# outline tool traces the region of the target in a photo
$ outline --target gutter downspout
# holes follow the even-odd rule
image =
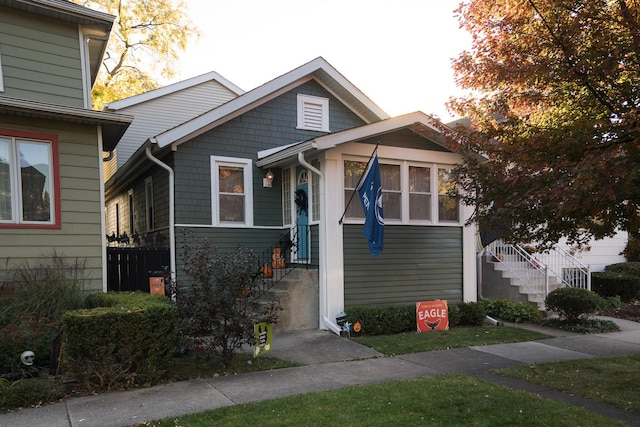
[[[325,286],[326,278],[326,261],[327,257],[325,256],[327,236],[325,235],[327,228],[323,221],[319,221],[319,233],[322,237],[319,242],[320,248],[319,252],[321,256],[319,268],[319,282],[320,286],[319,293],[319,310],[322,323],[335,334],[340,335],[342,329],[336,324],[335,320],[330,319],[327,314],[328,310],[327,287]],[[321,171],[316,168],[306,161],[302,152],[298,152],[298,162],[312,172],[318,176],[320,180],[319,184],[321,205],[324,206],[325,202],[324,193],[324,177]]]
[[[145,151],[147,158],[164,169],[169,173],[169,234],[170,256],[170,276],[172,283],[175,282],[176,275],[175,232],[175,220],[174,207],[175,203],[174,184],[174,172],[172,168],[152,155],[151,150],[151,145],[147,144]],[[148,140],[152,143],[156,143],[155,138],[151,138]]]

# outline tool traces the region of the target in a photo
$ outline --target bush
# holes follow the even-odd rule
[[[518,323],[538,323],[541,319],[541,314],[537,308],[530,304],[524,303],[518,303],[504,299],[494,300],[487,299],[482,301],[487,315],[504,321]]]
[[[276,323],[278,318],[277,312],[280,308],[279,301],[268,302],[261,300],[263,285],[259,259],[251,250],[237,246],[235,250],[225,251],[211,247],[205,239],[201,245],[185,246],[184,257],[184,272],[192,279],[177,285],[177,302],[182,337],[188,347],[195,350],[201,350],[211,357],[215,354],[221,355],[225,367],[229,366],[235,351],[245,345],[254,345],[254,325],[263,322]]]
[[[4,375],[20,373],[25,368],[20,361],[20,355],[25,351],[29,350],[34,352],[36,357],[34,365],[39,367],[48,366],[50,359],[50,355],[53,341],[58,333],[58,323],[50,322],[45,318],[35,320],[32,314],[26,313],[20,320],[18,324],[12,324],[0,329],[0,374]]]
[[[56,252],[43,258],[39,264],[33,265],[27,262],[8,271],[6,281],[0,285],[0,327],[20,323],[20,317],[26,313],[31,313],[31,318],[38,319],[45,318],[52,322],[59,322],[63,312],[84,307],[86,260],[66,258]]]
[[[615,271],[605,271],[603,272],[594,272],[591,276],[591,287],[594,292],[603,297],[612,297],[619,296],[622,301],[629,301],[637,298],[640,292],[640,277],[627,273]]]
[[[605,268],[605,272],[623,273],[632,275],[640,277],[640,262],[626,262],[624,263],[618,263],[607,265]]]
[[[576,323],[583,317],[596,311],[600,305],[601,299],[599,295],[592,291],[580,288],[568,287],[564,287],[555,290],[548,294],[545,301],[546,309],[557,313],[571,323]]]
[[[63,366],[67,373],[91,392],[106,391],[116,388],[125,388],[135,385],[145,385],[152,384],[161,378],[168,369],[177,346],[176,323],[176,309],[169,299],[163,296],[138,292],[134,293],[119,293],[97,294],[88,298],[88,302],[93,306],[102,304],[107,306],[68,312],[63,315],[62,323],[63,337]]]
[[[449,313],[450,317],[449,322],[450,327],[457,326],[479,326],[485,323],[486,313],[483,304],[479,302],[463,302],[450,307]],[[453,316],[456,324],[452,324],[451,311],[457,311]]]
[[[0,383],[0,410],[4,411],[19,408],[27,408],[42,404],[44,402],[52,402],[63,398],[67,395],[67,391],[64,385],[58,381],[54,381],[42,378],[32,378],[20,380],[15,382],[4,381]]]
[[[384,306],[354,306],[346,309],[347,319],[352,324],[359,322],[362,327],[361,333],[364,335],[388,335],[416,331],[416,305],[410,305]]]

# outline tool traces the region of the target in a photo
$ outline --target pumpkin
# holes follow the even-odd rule
[[[267,264],[264,264],[261,269],[261,273],[262,273],[264,278],[272,278],[273,276],[273,271],[271,267]]]

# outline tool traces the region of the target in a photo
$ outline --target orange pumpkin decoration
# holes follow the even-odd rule
[[[272,261],[272,265],[274,269],[281,269],[285,268],[286,264],[285,266],[284,258],[281,253],[281,248],[274,248],[273,250]]]
[[[261,269],[261,271],[263,275],[264,278],[272,278],[273,276],[273,271],[271,267],[267,264],[264,264]]]

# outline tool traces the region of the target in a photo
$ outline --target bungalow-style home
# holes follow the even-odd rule
[[[61,257],[86,261],[87,287],[101,291],[106,281],[104,235],[102,153],[112,151],[132,120],[129,116],[91,110],[91,90],[102,60],[114,17],[64,0],[33,1],[29,0],[0,0],[0,283],[9,269],[25,263],[36,265],[54,253]]]
[[[288,329],[322,328],[340,332],[335,317],[348,306],[364,304],[413,304],[419,301],[445,299],[452,303],[476,300],[476,227],[464,225],[469,212],[449,191],[454,185],[449,172],[462,158],[440,136],[434,119],[419,111],[391,118],[331,65],[320,57],[180,124],[139,137],[139,149],[106,181],[107,236],[116,232],[115,224],[131,224],[124,228],[136,235],[135,246],[163,246],[169,249],[169,270],[178,283],[185,278],[181,268],[183,247],[204,236],[216,247],[233,247],[238,244],[266,254],[267,269],[297,266],[302,282],[285,305],[282,317],[289,318]],[[365,218],[358,196],[351,199],[374,149],[377,153],[384,200],[384,247],[380,256],[371,256],[366,238],[361,235]]]

